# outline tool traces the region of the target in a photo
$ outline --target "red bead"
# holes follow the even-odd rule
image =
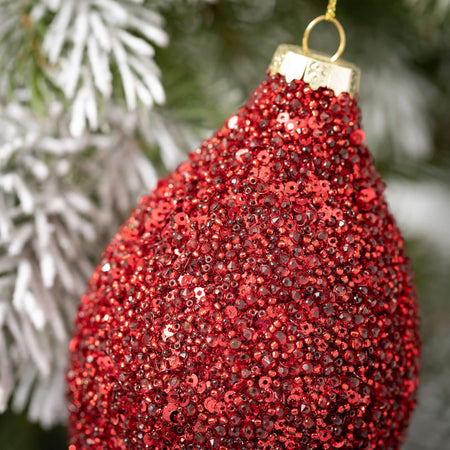
[[[328,89],[313,90],[301,81],[288,82],[280,75],[266,79],[251,96],[247,105],[226,121],[224,126],[142,200],[107,247],[82,299],[75,324],[68,375],[70,449],[79,449],[348,449],[399,450],[417,394],[420,345],[415,291],[403,240],[383,198],[383,185],[365,145],[358,106],[346,93],[335,97]]]

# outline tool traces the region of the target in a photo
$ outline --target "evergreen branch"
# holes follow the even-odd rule
[[[100,123],[101,102],[109,100],[112,94],[117,96],[118,90],[113,88],[115,78],[120,78],[127,108],[130,112],[137,108],[139,99],[146,107],[151,107],[154,103],[161,104],[165,99],[163,88],[159,80],[160,71],[152,61],[155,52],[153,45],[164,46],[168,44],[168,36],[162,28],[163,21],[160,15],[144,6],[143,1],[119,0],[58,0],[52,1],[42,0],[53,15],[43,43],[43,49],[48,56],[49,62],[53,64],[52,75],[56,83],[69,101],[73,101],[71,132],[73,136],[79,136],[83,133],[86,122],[91,130],[97,129]]]
[[[428,16],[433,22],[438,23],[443,23],[447,19],[450,12],[450,0],[404,0],[407,5],[411,7],[418,17]]]
[[[156,182],[156,172],[130,133],[136,127],[135,123],[125,124],[111,120],[112,128],[108,135],[86,135],[76,139],[70,136],[68,121],[59,108],[47,118],[36,119],[25,105],[14,103],[0,110],[0,159],[2,170],[0,177],[0,317],[0,411],[4,411],[10,397],[14,395],[13,404],[16,409],[24,409],[30,397],[29,417],[47,426],[64,418],[63,375],[71,323],[87,279],[106,241],[117,228],[139,196],[146,192]],[[53,392],[54,382],[59,388]]]
[[[5,98],[16,93],[18,88],[31,86],[33,103],[38,106],[59,97],[61,93],[65,98],[65,104],[71,109],[72,121],[70,129],[72,136],[81,136],[87,126],[93,132],[106,123],[104,113],[111,101],[120,105],[124,99],[128,111],[137,110],[140,101],[147,108],[164,103],[165,95],[160,79],[160,72],[153,60],[155,53],[154,46],[167,46],[169,35],[163,30],[164,22],[160,14],[150,9],[143,0],[40,0],[36,2],[31,0],[0,0],[0,68],[2,75],[0,90]]]

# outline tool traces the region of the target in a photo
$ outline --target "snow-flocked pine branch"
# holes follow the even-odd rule
[[[83,291],[104,246],[141,194],[145,193],[156,181],[156,170],[144,152],[145,146],[159,147],[163,166],[173,169],[183,154],[179,144],[190,139],[181,126],[177,130],[162,110],[153,108],[165,100],[158,67],[154,61],[154,45],[165,46],[168,41],[160,14],[140,0],[0,0],[0,67],[3,72],[0,87],[0,413],[10,404],[16,410],[28,409],[28,417],[48,427],[65,417],[64,377],[72,321]],[[35,109],[34,96],[43,94],[39,108]]]
[[[67,99],[72,102],[73,106],[70,129],[72,136],[79,136],[83,133],[86,122],[91,130],[96,130],[101,123],[99,116],[102,105],[113,96],[118,96],[113,86],[116,78],[120,80],[123,94],[128,110],[132,111],[137,109],[139,100],[147,108],[164,103],[165,95],[160,79],[160,71],[153,59],[155,52],[154,46],[166,46],[169,38],[163,28],[163,19],[159,14],[146,7],[143,1],[133,0],[41,0],[41,5],[33,8],[42,8],[43,18],[45,8],[52,13],[53,17],[43,40],[43,51],[47,56],[51,67],[50,74]]]

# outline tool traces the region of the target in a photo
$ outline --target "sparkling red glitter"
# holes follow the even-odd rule
[[[139,203],[132,214],[108,246],[83,298],[75,324],[68,372],[70,449],[370,449],[397,450],[403,438],[416,397],[420,348],[415,291],[403,241],[383,198],[384,187],[365,145],[357,103],[344,93],[337,96],[322,88],[315,91],[302,81],[287,82],[281,75],[266,79],[252,94],[247,105],[226,121],[225,125]]]

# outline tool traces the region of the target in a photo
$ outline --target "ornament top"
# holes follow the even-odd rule
[[[302,80],[309,84],[315,90],[321,87],[332,89],[336,96],[344,92],[353,97],[358,93],[360,80],[360,70],[354,65],[341,59],[334,61],[327,55],[317,52],[308,52],[307,55],[301,47],[294,45],[282,44],[276,50],[269,68],[270,75],[280,74],[284,76],[288,82],[295,80]]]

